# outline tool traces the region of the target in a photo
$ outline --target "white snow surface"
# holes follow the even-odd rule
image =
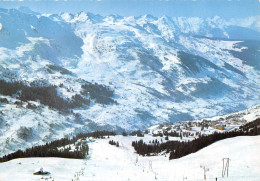
[[[31,158],[17,159],[4,163],[0,163],[0,177],[1,181],[8,181],[25,180],[38,181],[42,176],[33,175],[35,169],[41,168],[45,171],[51,172],[49,176],[43,176],[43,178],[53,177],[55,181],[71,181],[75,174],[79,173],[79,180],[84,181],[90,180],[105,181],[116,180],[120,181],[127,180],[139,181],[144,180],[159,180],[163,181],[174,180],[183,180],[184,177],[187,181],[204,180],[203,169],[199,166],[204,166],[210,170],[206,174],[207,180],[215,180],[216,176],[218,180],[229,181],[258,181],[260,178],[260,160],[258,158],[260,146],[260,136],[244,136],[226,139],[215,143],[197,152],[178,159],[168,161],[168,156],[160,156],[146,157],[138,156],[131,145],[131,141],[141,139],[136,137],[128,137],[118,136],[109,138],[118,141],[120,146],[116,147],[108,144],[109,139],[99,139],[94,142],[89,144],[90,148],[90,154],[87,159],[81,160],[54,158]],[[229,173],[229,177],[222,178],[222,158],[230,158]],[[155,138],[147,136],[148,137],[141,138],[147,141]]]
[[[222,115],[243,110],[260,103],[260,76],[258,66],[248,65],[242,60],[232,55],[230,51],[239,53],[249,48],[245,46],[237,46],[245,40],[234,41],[226,37],[232,37],[233,33],[229,31],[230,26],[235,24],[235,20],[228,22],[218,17],[203,19],[195,17],[191,18],[173,17],[164,16],[159,18],[146,15],[139,17],[124,17],[112,15],[104,17],[90,13],[83,12],[76,14],[65,13],[48,15],[44,14],[25,13],[15,9],[0,9],[0,72],[1,79],[8,81],[22,81],[28,83],[39,81],[49,85],[65,85],[57,88],[59,95],[65,99],[70,98],[81,91],[82,80],[106,85],[111,87],[115,93],[113,98],[118,104],[103,105],[92,102],[89,107],[82,107],[73,109],[73,113],[78,113],[82,119],[77,122],[73,114],[64,114],[56,110],[50,109],[40,104],[36,110],[29,110],[25,108],[26,104],[22,107],[16,107],[13,103],[18,100],[13,97],[0,95],[1,98],[7,98],[10,103],[0,103],[0,135],[1,155],[59,138],[71,133],[77,133],[80,129],[90,132],[94,124],[129,130],[144,129],[150,126],[166,122],[182,121]],[[30,140],[20,139],[17,135],[17,131],[22,127],[32,130]],[[68,70],[73,74],[63,74],[58,71],[50,73],[46,70],[49,65],[54,65]],[[250,28],[255,25],[259,17],[251,17],[249,25],[241,21],[241,27]],[[193,57],[188,63],[180,56],[181,52]]]

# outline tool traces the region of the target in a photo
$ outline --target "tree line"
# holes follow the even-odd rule
[[[0,158],[0,162],[5,162],[14,159],[19,158],[38,157],[57,157],[66,158],[83,159],[88,151],[88,145],[82,145],[81,150],[76,150],[72,151],[71,152],[69,148],[61,149],[60,150],[56,147],[61,146],[66,146],[62,144],[63,142],[68,143],[72,142],[70,140],[62,139],[61,140],[57,140],[50,143],[44,144],[46,145],[35,146],[31,148],[26,149],[25,151],[19,150],[15,152],[4,156]]]
[[[55,85],[31,86],[29,86],[20,81],[8,82],[0,79],[0,94],[11,96],[15,95],[21,101],[20,104],[22,104],[22,102],[33,101],[39,100],[41,104],[47,105],[51,108],[54,108],[63,111],[85,105],[89,106],[91,99],[100,104],[104,104],[117,103],[112,98],[114,91],[110,87],[103,85],[95,83],[93,84],[88,82],[81,86],[82,90],[80,94],[76,94],[69,99],[64,99],[58,95],[57,90],[57,86]],[[8,102],[4,99],[0,99],[1,102]],[[27,108],[34,108],[30,104]]]
[[[70,151],[70,147],[62,149],[58,149],[58,147],[63,147],[67,145],[74,144],[78,141],[77,140],[83,139],[88,137],[99,138],[104,138],[104,136],[115,135],[115,133],[114,132],[104,131],[94,131],[96,132],[86,133],[81,133],[73,137],[69,138],[62,138],[39,146],[35,146],[31,148],[26,149],[25,151],[19,150],[13,153],[4,156],[0,158],[0,162],[5,162],[14,159],[18,158],[39,157],[54,157],[69,158],[80,159],[84,159],[86,154],[88,154],[89,149],[87,144],[81,144],[81,149],[79,150],[77,149],[73,151]]]
[[[0,94],[11,96],[16,95],[16,96],[20,101],[20,105],[24,102],[31,101],[35,101],[39,100],[41,104],[43,104],[49,106],[50,108],[54,108],[60,110],[64,110],[68,109],[82,106],[83,104],[88,105],[89,105],[90,101],[89,99],[84,99],[81,95],[77,94],[72,97],[71,100],[66,100],[60,97],[57,92],[57,86],[53,85],[37,87],[28,86],[23,83],[23,82],[19,81],[11,82],[7,82],[3,80],[0,80]],[[30,106],[28,106],[28,108],[33,108]]]
[[[80,133],[75,136],[75,138],[76,140],[81,138],[90,137],[96,138],[98,139],[102,138],[101,139],[105,138],[105,136],[115,136],[116,134],[116,133],[112,131],[108,131],[104,130],[102,131],[98,131],[87,133]]]

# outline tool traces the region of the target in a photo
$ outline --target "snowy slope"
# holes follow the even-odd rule
[[[203,19],[199,18],[163,17],[155,17],[148,15],[137,17],[103,16],[83,12],[76,14],[65,13],[49,15],[36,13],[28,10],[0,9],[0,78],[7,81],[22,81],[29,85],[33,82],[42,85],[57,85],[57,91],[62,98],[70,100],[75,94],[81,94],[81,86],[86,81],[105,85],[110,87],[114,92],[113,98],[118,104],[103,105],[94,101],[88,106],[74,108],[65,114],[54,109],[50,109],[45,105],[39,105],[35,111],[26,109],[26,104],[22,107],[15,106],[14,102],[19,100],[13,96],[0,95],[1,98],[7,98],[9,103],[0,103],[0,142],[4,145],[2,154],[40,142],[49,140],[82,130],[87,131],[95,129],[108,129],[125,130],[141,129],[164,122],[182,121],[214,116],[239,111],[258,104],[260,99],[259,48],[259,32],[256,27],[259,17],[250,17],[250,23],[246,24],[241,21],[241,25],[235,26],[235,20],[226,21],[218,17]],[[22,126],[22,131],[27,130],[29,140],[20,139],[17,133]],[[58,87],[62,83],[64,87]]]
[[[250,122],[255,120],[260,117],[260,105],[256,105],[256,106],[251,107],[245,110],[244,110],[237,112],[225,115],[212,117],[210,118],[205,118],[203,119],[207,119],[212,121],[217,120],[221,118],[226,119],[230,119],[234,118],[232,119],[243,120],[243,119],[248,121],[246,122]]]
[[[118,140],[120,145],[118,148],[108,144],[108,139],[98,140],[90,144],[91,152],[89,156],[86,160],[79,160],[55,158],[34,158],[18,159],[0,164],[0,177],[2,181],[23,180],[39,180],[42,176],[36,176],[32,174],[36,169],[41,167],[46,171],[51,173],[48,177],[52,177],[56,181],[63,181],[75,179],[74,175],[79,173],[79,180],[86,180],[141,180],[183,180],[184,177],[191,181],[194,180],[204,180],[203,169],[199,167],[202,165],[208,168],[207,176],[207,180],[215,180],[216,176],[219,180],[240,181],[245,180],[256,181],[260,179],[259,168],[260,162],[257,158],[260,147],[260,136],[248,137],[239,137],[223,140],[215,143],[197,152],[176,160],[168,160],[168,156],[141,157],[136,155],[131,145],[131,141],[141,138],[129,137],[117,136],[109,139]],[[230,158],[229,177],[222,178],[222,158]],[[148,140],[153,138],[145,137]]]

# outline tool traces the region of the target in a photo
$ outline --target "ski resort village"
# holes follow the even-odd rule
[[[260,2],[256,0],[0,0],[0,181],[260,181],[260,14]]]
[[[244,125],[249,122],[259,117],[260,117],[260,106],[258,105],[256,106],[251,108],[234,114],[231,114],[223,116],[219,116],[211,118],[198,120],[178,122],[172,123],[161,123],[163,124],[153,126],[144,131],[146,132],[144,133],[149,133],[153,135],[159,136],[166,135],[177,136],[182,137],[197,138],[198,136],[211,134],[215,132],[221,132],[223,133],[229,131],[238,130],[240,126]]]

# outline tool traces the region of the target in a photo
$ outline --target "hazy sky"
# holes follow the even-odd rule
[[[218,15],[224,18],[244,17],[251,16],[260,15],[260,5],[259,0],[167,0],[98,0],[68,0],[66,1],[62,0],[58,1],[50,0],[40,0],[36,1],[30,0],[17,1],[7,0],[0,0],[0,8],[16,8],[20,6],[26,6],[35,11],[43,13],[53,13],[66,12],[77,13],[81,11],[91,12],[95,14],[107,15],[112,14],[117,14],[125,16],[137,16],[146,14],[150,14],[156,16],[161,16],[165,15],[170,16],[189,16],[206,17],[210,17]]]

